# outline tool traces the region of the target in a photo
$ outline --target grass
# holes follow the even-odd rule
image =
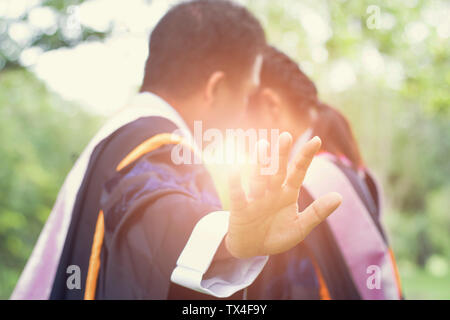
[[[403,273],[400,267],[401,280],[404,293],[406,299],[414,299],[427,300],[431,299],[442,300],[450,300],[450,275],[442,276],[442,277],[433,275],[423,269],[417,268],[413,268],[404,272]]]

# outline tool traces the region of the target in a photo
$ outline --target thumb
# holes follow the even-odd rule
[[[313,229],[323,221],[332,213],[339,207],[342,202],[342,197],[339,193],[335,192],[331,192],[317,199],[302,212],[298,216],[295,222],[295,228],[298,232],[297,236],[299,240],[298,242],[302,241]]]

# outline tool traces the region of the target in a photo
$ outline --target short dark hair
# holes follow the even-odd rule
[[[243,70],[250,69],[258,52],[262,52],[265,45],[265,34],[258,20],[243,6],[224,0],[195,0],[179,4],[170,9],[154,28],[150,37],[149,54],[145,68],[145,73],[141,91],[149,91],[162,90],[167,91],[170,95],[183,96],[188,95],[206,82],[211,73],[217,70],[221,70],[234,81],[238,79]]]
[[[296,62],[284,53],[272,46],[266,46],[263,57],[264,58],[261,73],[261,88],[266,87],[271,87],[279,90],[298,111],[307,111],[312,106],[316,105],[318,102],[318,94],[317,89],[313,81],[306,75],[302,71]]]

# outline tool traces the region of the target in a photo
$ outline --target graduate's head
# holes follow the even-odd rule
[[[146,64],[144,78],[141,91],[155,92],[173,104],[182,114],[198,120],[203,120],[207,126],[221,127],[236,122],[236,118],[245,112],[249,96],[258,87],[260,67],[262,63],[262,52],[265,45],[265,37],[263,29],[257,19],[245,8],[229,1],[221,0],[195,0],[179,4],[170,9],[154,28],[150,38],[149,55]]]
[[[272,128],[289,131],[295,136],[302,134],[307,128],[311,126],[311,120],[314,108],[318,101],[316,86],[301,70],[296,62],[295,62],[284,53],[271,46],[267,46],[264,52],[264,59],[260,79],[260,86],[251,99],[246,119],[246,126],[268,128]]]

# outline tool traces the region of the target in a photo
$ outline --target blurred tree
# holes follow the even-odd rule
[[[27,66],[30,62],[29,60],[39,53],[63,47],[72,47],[86,40],[97,40],[105,38],[111,31],[101,32],[97,31],[85,26],[79,22],[77,6],[86,0],[31,0],[27,1],[7,0],[3,0],[0,4],[0,70],[22,66]]]
[[[77,106],[63,101],[55,95],[48,92],[44,85],[30,73],[22,69],[4,71],[0,73],[0,248],[0,298],[8,298],[20,274],[53,205],[62,182],[81,151],[99,126],[101,120],[81,111]]]

